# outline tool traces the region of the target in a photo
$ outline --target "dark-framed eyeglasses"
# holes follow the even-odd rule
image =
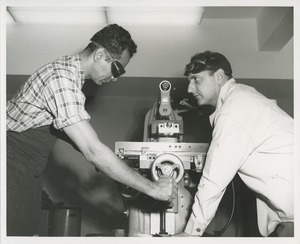
[[[105,53],[110,60],[111,62],[111,72],[114,79],[116,79],[122,75],[126,72],[123,65],[117,60],[112,57],[106,49],[105,52]]]

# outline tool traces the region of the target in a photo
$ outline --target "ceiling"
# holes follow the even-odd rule
[[[199,25],[202,19],[256,19],[263,7],[210,7],[188,6],[137,6],[127,7],[129,6],[94,6],[90,7],[86,6],[82,7],[75,6],[61,7],[52,6],[48,7],[44,6],[33,7],[29,6],[7,6],[7,21],[10,23],[29,23],[33,24],[42,23],[48,23],[53,24],[57,23],[64,24],[107,24],[116,22],[121,24],[142,25]]]
[[[27,4],[16,4],[6,5],[7,13],[6,39],[7,53],[7,74],[30,74],[42,64],[46,63],[64,54],[73,54],[83,49],[91,36],[102,27],[110,23],[118,23],[129,31],[138,45],[138,52],[127,67],[125,76],[132,77],[182,77],[182,69],[191,56],[197,52],[207,50],[214,50],[222,53],[228,57],[233,64],[236,77],[251,78],[293,78],[293,7],[237,6],[212,6],[204,7],[187,5],[163,5],[159,4],[148,6],[136,5],[109,5],[112,1],[108,1],[103,5],[99,5],[100,0],[94,5],[88,3],[92,1],[74,1],[78,4],[66,4],[69,0],[52,0],[54,4],[45,5],[46,0],[38,2],[35,6]],[[38,50],[39,55],[31,56]],[[22,0],[27,3],[34,0]],[[286,68],[281,68],[283,61]],[[143,1],[130,1],[139,3]]]
[[[205,7],[205,12],[204,10],[203,18],[210,19],[252,19],[257,18],[257,17],[259,13],[263,8],[264,7]]]

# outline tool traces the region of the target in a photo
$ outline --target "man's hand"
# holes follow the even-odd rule
[[[162,201],[166,201],[171,202],[177,195],[178,188],[177,184],[172,178],[168,177],[161,177],[159,180],[154,182],[154,186],[155,186],[153,193],[151,195],[154,199]]]

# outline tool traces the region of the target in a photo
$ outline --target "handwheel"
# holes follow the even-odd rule
[[[157,157],[154,161],[151,167],[151,172],[153,179],[157,181],[160,178],[165,176],[170,177],[174,179],[176,183],[180,182],[184,175],[184,167],[182,162],[178,157],[173,154],[172,154],[166,153],[168,154],[162,154]]]

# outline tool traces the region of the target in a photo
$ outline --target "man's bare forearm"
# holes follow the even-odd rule
[[[95,131],[91,126],[88,121],[82,121],[64,128],[65,132],[76,145],[88,161],[92,163],[95,167],[108,176],[113,179],[159,200],[170,201],[175,193],[177,186],[173,180],[169,178],[161,179],[155,182],[153,182],[142,176],[131,168],[114,154],[115,153],[100,141]]]
[[[147,179],[131,168],[114,154],[108,147],[102,144],[98,146],[98,148],[90,155],[86,157],[88,161],[92,163],[96,168],[111,178],[119,182],[151,196],[153,196],[153,193],[157,186],[151,181]]]

